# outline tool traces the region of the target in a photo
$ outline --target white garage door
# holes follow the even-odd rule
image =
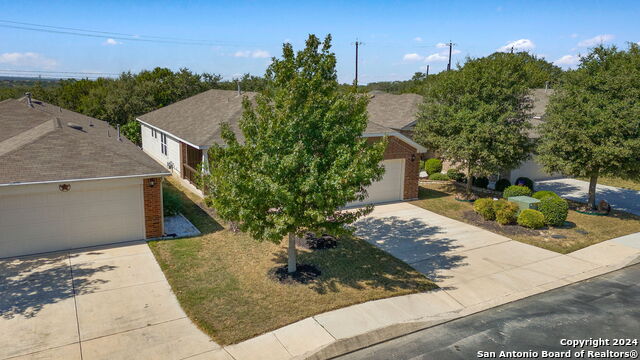
[[[404,159],[383,160],[383,165],[385,168],[385,172],[382,179],[379,181],[374,183],[367,188],[368,198],[361,202],[355,202],[347,204],[350,207],[371,204],[403,200],[403,191],[405,166]]]
[[[144,239],[144,220],[142,186],[142,179],[123,179],[119,180],[71,182],[71,189],[66,192],[59,191],[59,184],[48,184],[9,186],[0,188],[0,257],[14,256],[104,244],[123,241]]]

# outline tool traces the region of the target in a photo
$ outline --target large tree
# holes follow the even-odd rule
[[[464,65],[456,70],[440,74],[426,89],[425,102],[419,116],[416,132],[416,139],[426,146],[435,150],[446,159],[454,163],[467,173],[467,194],[471,192],[472,176],[485,176],[516,167],[530,156],[532,145],[527,134],[529,128],[528,113],[529,108],[527,76],[528,72],[526,58],[518,54],[496,53],[487,57],[475,59],[468,59]]]
[[[294,54],[291,44],[284,44],[282,58],[273,60],[266,72],[266,90],[257,96],[254,103],[244,98],[244,110],[240,125],[242,136],[240,142],[228,125],[223,127],[224,146],[214,146],[209,150],[210,176],[206,177],[205,183],[210,192],[209,200],[223,219],[237,223],[242,231],[248,232],[253,238],[280,243],[288,234],[288,272],[296,272],[296,237],[307,231],[319,231],[337,234],[345,231],[344,225],[352,222],[371,209],[366,208],[351,212],[341,210],[348,202],[365,199],[365,187],[380,179],[384,170],[380,164],[386,144],[386,140],[371,144],[361,137],[367,125],[367,98],[352,91],[340,91],[336,74],[336,57],[330,50],[330,35],[322,43],[315,35],[310,35],[303,50]]]
[[[602,175],[637,179],[640,175],[640,46],[632,43],[626,51],[618,50],[615,46],[609,47],[600,46],[595,48],[587,55],[581,58],[578,68],[567,73],[551,99],[546,111],[546,120],[541,127],[541,138],[538,148],[539,160],[548,171],[590,178],[588,204],[594,209],[596,205],[596,188],[598,177]]]

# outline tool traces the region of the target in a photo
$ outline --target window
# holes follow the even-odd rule
[[[166,134],[162,133],[161,134],[161,150],[162,154],[166,155],[168,154],[167,147],[167,138]]]
[[[157,130],[155,129],[151,129],[152,131],[152,136],[153,138],[157,138]]]

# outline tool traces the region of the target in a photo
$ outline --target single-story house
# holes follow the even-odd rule
[[[553,89],[533,89],[530,93],[532,104],[530,121],[533,127],[529,132],[529,136],[534,142],[541,137],[537,129],[544,121],[546,109],[549,102],[549,98],[553,93]],[[532,154],[531,158],[521,164],[518,168],[505,171],[499,177],[509,179],[512,184],[520,177],[526,177],[535,181],[544,180],[560,176],[559,174],[548,174],[536,160],[536,155]]]
[[[11,99],[0,102],[0,258],[158,237],[163,236],[162,178],[171,174],[105,122],[32,99],[29,95],[19,100]]]
[[[242,135],[238,126],[242,113],[242,100],[245,95],[250,99],[254,99],[257,93],[247,92],[241,95],[237,92],[225,90],[210,90],[138,117],[137,119],[141,124],[142,146],[144,151],[164,166],[194,190],[193,184],[195,179],[197,167],[203,162],[208,163],[207,149],[214,144],[222,144],[221,131],[221,123],[229,123],[241,141]],[[374,141],[386,135],[389,139],[389,144],[384,156],[385,175],[380,181],[373,184],[368,188],[369,197],[363,202],[349,205],[360,205],[412,199],[418,198],[418,177],[420,156],[426,149],[401,132],[402,127],[398,119],[398,111],[406,111],[395,106],[378,105],[378,100],[387,98],[373,93],[369,107],[370,117],[367,129],[362,135]],[[410,118],[402,121],[408,124],[415,119]]]

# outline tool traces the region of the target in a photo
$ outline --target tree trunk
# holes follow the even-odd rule
[[[588,204],[592,209],[596,209],[596,187],[599,174],[599,171],[594,171],[596,172],[591,173],[590,177],[589,190]]]
[[[471,166],[468,166],[467,178],[466,191],[467,195],[471,195],[472,191],[472,187],[473,177],[471,170]]]
[[[296,238],[294,234],[295,233],[289,233],[288,256],[288,273],[293,273],[297,271],[297,267],[296,264],[297,260],[296,243]]]

